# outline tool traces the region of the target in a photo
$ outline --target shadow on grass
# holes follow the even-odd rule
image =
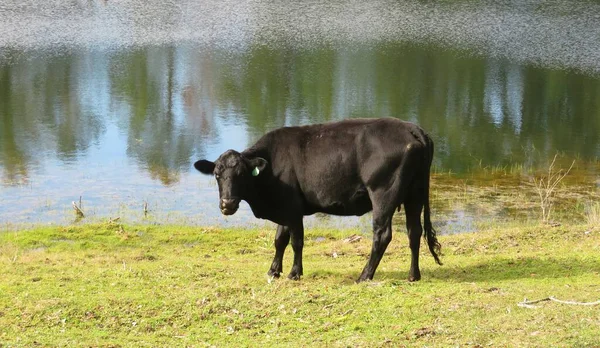
[[[467,266],[453,265],[436,266],[435,268],[421,268],[422,279],[437,279],[445,281],[462,282],[471,282],[490,281],[544,278],[558,278],[578,276],[586,274],[600,274],[600,258],[579,258],[575,257],[553,258],[521,257],[523,258],[496,258]],[[376,272],[375,279],[406,279],[408,275],[408,268],[404,271]]]

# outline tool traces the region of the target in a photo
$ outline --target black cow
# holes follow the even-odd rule
[[[240,153],[233,150],[226,151],[214,163],[206,160],[197,161],[194,165],[201,173],[214,175],[218,183],[221,212],[225,215],[235,214],[241,200],[245,200],[257,218],[267,219],[279,225],[275,239],[275,256],[268,274],[278,278],[282,271],[282,259],[290,238],[294,254],[293,266],[288,278],[298,280],[303,273],[302,254],[304,234],[303,216],[320,212],[342,216],[361,215],[373,210],[373,239],[371,255],[357,282],[371,280],[392,237],[392,215],[404,203],[409,241],[412,256],[408,280],[413,281],[420,280],[419,259],[420,238],[423,233],[420,216],[424,207],[424,235],[430,251],[437,263],[441,264],[438,255],[440,247],[430,220],[429,193],[430,168],[433,155],[433,141],[418,125],[391,118],[375,119],[350,119],[332,123],[280,128],[265,134],[255,145]]]

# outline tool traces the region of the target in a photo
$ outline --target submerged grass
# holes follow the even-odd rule
[[[447,233],[470,231],[476,231],[491,224],[495,224],[499,221],[514,220],[523,223],[529,223],[544,219],[543,210],[540,206],[539,193],[534,184],[533,176],[529,173],[520,174],[499,172],[495,174],[475,174],[464,176],[460,176],[448,174],[436,174],[432,176],[430,200],[437,221],[443,225],[437,227]],[[584,202],[597,202],[600,198],[600,193],[595,179],[584,178],[580,169],[574,168],[572,172],[564,178],[563,182],[558,183],[553,192],[552,209],[552,222],[584,223],[593,219],[596,212],[593,205]],[[459,228],[455,231],[448,227],[455,219]]]
[[[125,226],[113,223],[81,226],[47,227],[0,233],[0,346],[327,346],[446,346],[453,345],[488,346],[600,346],[600,308],[545,302],[532,309],[517,306],[524,298],[535,299],[554,296],[560,299],[586,302],[600,300],[600,230],[589,225],[566,225],[555,227],[517,225],[466,234],[441,236],[444,266],[437,266],[424,248],[421,258],[422,280],[416,283],[406,282],[410,257],[405,234],[397,232],[372,282],[354,284],[371,249],[368,236],[355,243],[345,243],[343,239],[358,231],[351,230],[307,230],[304,258],[305,274],[301,281],[271,280],[265,276],[273,255],[271,229],[221,229],[169,226]],[[286,271],[291,265],[291,251],[288,247],[284,265]]]

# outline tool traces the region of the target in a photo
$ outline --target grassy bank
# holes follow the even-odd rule
[[[587,225],[550,227],[520,226],[460,235],[442,236],[444,266],[435,265],[430,255],[422,253],[422,282],[407,283],[409,252],[404,232],[397,232],[372,282],[359,284],[354,283],[366,261],[371,244],[368,236],[353,244],[342,241],[357,231],[307,230],[304,261],[305,275],[301,281],[271,280],[265,277],[273,255],[273,230],[222,230],[185,227],[121,226],[116,223],[75,227],[46,227],[32,230],[0,233],[0,346],[205,346],[307,346],[374,346],[390,344],[396,346],[600,346],[600,307],[541,302],[534,309],[517,306],[525,298],[532,300],[553,296],[560,299],[587,302],[600,300],[600,230]],[[285,272],[291,267],[291,247],[284,261]]]

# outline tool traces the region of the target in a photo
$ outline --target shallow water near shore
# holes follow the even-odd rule
[[[0,224],[71,223],[75,216],[70,202],[82,199],[85,221],[121,217],[124,221],[232,226],[263,225],[244,204],[233,217],[221,217],[217,205],[218,196],[214,180],[196,173],[191,164],[200,157],[213,160],[226,149],[242,150],[275,127],[334,121],[346,118],[391,116],[418,123],[430,133],[436,144],[432,198],[435,223],[441,233],[474,232],[479,224],[540,217],[531,178],[545,170],[556,153],[564,169],[575,159],[575,167],[560,189],[555,219],[584,219],[587,209],[599,200],[600,178],[600,4],[582,1],[546,2],[397,2],[377,1],[366,4],[353,1],[308,3],[252,1],[165,2],[126,0],[122,1],[52,1],[31,5],[9,0],[0,5]],[[345,218],[319,216],[309,218],[306,225],[359,226],[367,232],[371,225],[369,217]]]

